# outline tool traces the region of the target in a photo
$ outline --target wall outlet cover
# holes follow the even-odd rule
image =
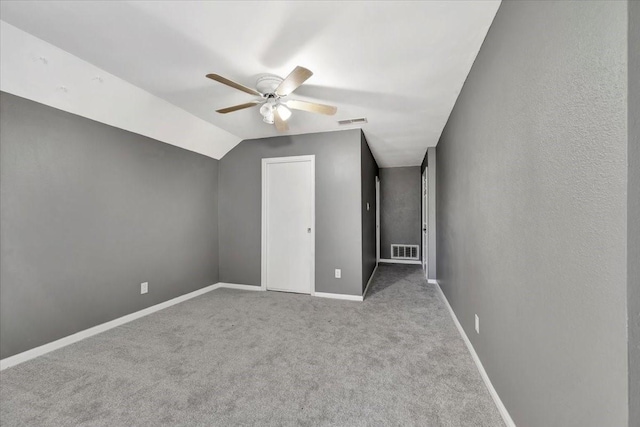
[[[148,293],[148,282],[143,282],[145,283],[141,283],[140,288],[140,292],[141,294],[145,294]]]
[[[335,278],[341,278],[341,269],[335,269]]]

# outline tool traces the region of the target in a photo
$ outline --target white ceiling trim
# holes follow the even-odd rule
[[[5,22],[0,21],[0,90],[100,122],[145,136],[217,159],[223,156],[242,140],[238,137],[204,120],[65,51],[27,33]]]

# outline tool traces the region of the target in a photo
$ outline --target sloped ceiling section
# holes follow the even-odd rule
[[[202,1],[64,2],[58,1],[0,2],[2,20],[46,41],[240,139],[259,138],[279,135],[273,126],[263,123],[256,107],[221,116],[214,110],[250,101],[253,97],[205,78],[206,73],[217,73],[253,88],[256,78],[265,73],[286,76],[297,64],[311,69],[315,74],[294,93],[295,98],[336,105],[339,111],[334,117],[295,111],[289,122],[290,134],[331,131],[352,127],[362,127],[378,163],[383,167],[419,165],[427,148],[436,145],[463,84],[500,4],[499,0],[461,1],[356,1],[326,2],[289,1]],[[339,126],[337,120],[366,117],[369,123],[358,126]],[[220,153],[228,148],[223,138]]]
[[[56,47],[0,20],[0,90],[116,127],[120,128],[214,158],[219,159],[242,140],[241,139],[190,113]]]

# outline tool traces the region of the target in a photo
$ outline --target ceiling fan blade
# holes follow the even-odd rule
[[[289,130],[289,128],[286,122],[282,118],[277,108],[275,108],[274,111],[274,123],[276,128],[279,132],[283,132]]]
[[[275,93],[279,96],[285,96],[291,93],[306,81],[310,77],[314,74],[311,71],[303,67],[297,66],[280,84],[276,89]]]
[[[229,107],[217,110],[215,111],[222,114],[224,114],[244,109],[252,107],[263,103],[263,101],[261,101],[256,100],[250,102]]]
[[[207,74],[206,77],[236,89],[250,94],[258,96],[263,96],[255,90],[225,78],[217,74]]]
[[[322,114],[329,115],[334,115],[337,111],[337,107],[333,106],[303,101],[295,100],[290,100],[286,102],[287,107],[293,109]]]

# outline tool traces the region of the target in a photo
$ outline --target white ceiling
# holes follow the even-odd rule
[[[176,1],[94,2],[85,1],[2,2],[0,8],[1,19],[58,47],[242,139],[279,135],[273,126],[263,123],[256,107],[221,116],[213,110],[252,100],[251,96],[204,78],[206,73],[216,73],[253,88],[255,80],[261,73],[273,73],[285,77],[297,64],[311,69],[315,74],[290,97],[336,105],[339,113],[331,117],[296,111],[289,121],[290,135],[343,129],[336,120],[366,116],[369,122],[362,127],[380,167],[419,165],[427,148],[436,144],[500,3],[496,1],[323,2],[290,1],[284,2],[180,2]]]
[[[152,94],[30,34],[0,20],[0,90],[24,98],[61,110],[142,135],[216,159],[220,159],[240,142],[240,138]]]

